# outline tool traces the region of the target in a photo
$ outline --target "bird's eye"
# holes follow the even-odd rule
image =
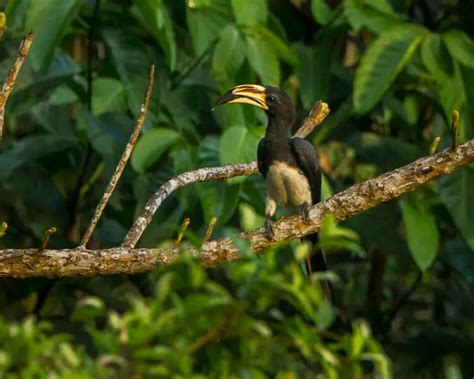
[[[274,95],[270,95],[267,97],[267,101],[270,102],[274,102],[276,101],[276,97]]]

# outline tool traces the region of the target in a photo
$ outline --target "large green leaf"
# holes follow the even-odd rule
[[[179,134],[174,130],[167,128],[156,128],[149,131],[140,138],[131,156],[131,163],[136,172],[143,173],[159,159],[166,151],[170,147],[179,139]]]
[[[439,242],[439,233],[434,216],[425,209],[418,207],[403,199],[399,202],[405,227],[406,236],[409,249],[414,260],[419,268],[424,271],[429,267],[435,258],[438,250]]]
[[[100,77],[93,80],[92,87],[92,110],[95,115],[98,115],[103,113],[116,111],[123,112],[127,110],[127,105],[125,91],[122,82],[116,79],[103,77]]]
[[[474,249],[474,193],[472,190],[474,187],[474,170],[469,167],[464,167],[447,176],[443,177],[438,180],[438,188],[441,194],[441,198],[459,230],[464,238],[472,249]]]
[[[197,186],[205,221],[208,223],[212,217],[216,217],[218,225],[225,225],[235,212],[236,211],[241,190],[241,183],[228,183],[220,181],[221,182],[209,182],[199,183]]]
[[[239,32],[234,25],[228,25],[222,32],[219,40],[215,48],[212,63],[212,68],[215,78],[220,85],[224,88],[231,85],[230,83],[241,66],[245,58],[245,43]]]
[[[77,14],[84,0],[42,0],[40,1],[31,1],[28,9],[27,20],[27,28],[36,30],[35,40],[30,50],[28,57],[34,69],[38,71],[44,71],[51,61],[55,49],[58,45],[66,32],[71,22]]]
[[[296,45],[294,48],[298,56],[298,64],[296,69],[299,85],[301,98],[305,109],[311,109],[316,100],[323,100],[327,99],[331,74],[327,74],[331,71],[332,51],[331,40],[325,39],[313,47],[309,47],[302,45]]]
[[[8,151],[0,155],[0,181],[4,181],[17,169],[30,162],[37,163],[37,160],[45,156],[51,155],[64,150],[70,149],[77,145],[77,141],[73,138],[67,136],[59,135],[38,134],[29,136],[17,143]]]
[[[231,20],[231,11],[230,2],[227,0],[209,0],[205,1],[187,1],[186,14],[187,22],[194,49],[197,55],[201,55],[215,39],[216,40],[222,30]]]
[[[267,0],[254,0],[250,1],[246,0],[231,0],[233,10],[237,23],[241,25],[252,25],[265,24],[267,20],[268,14],[268,7]]]
[[[243,152],[244,142],[249,129],[243,126],[234,126],[225,130],[220,140],[219,151],[219,159],[221,164],[238,163],[243,163]]]
[[[265,40],[260,38],[256,38],[252,36],[247,36],[247,58],[251,66],[259,76],[264,85],[269,85],[278,86],[280,81],[280,67],[276,52],[273,46]]]
[[[162,0],[136,0],[135,2],[144,25],[154,36],[164,51],[166,56],[168,65],[173,72],[176,67],[176,60],[177,52],[175,36],[173,27],[173,23],[168,13],[168,11]]]
[[[327,24],[330,20],[333,14],[332,10],[326,2],[326,0],[312,0],[311,3],[311,9],[313,16],[316,20],[319,23],[323,25]]]
[[[447,46],[449,51],[454,58],[459,62],[469,67],[474,68],[474,41],[466,35],[466,34],[459,30],[451,30],[443,34],[443,38]]]
[[[452,116],[452,111],[456,109],[460,110],[461,105],[464,103],[463,90],[463,85],[459,70],[457,66],[451,57],[443,39],[437,34],[431,33],[423,42],[421,49],[421,57],[424,64],[431,74],[436,84],[440,102],[445,113],[446,118],[450,120]]]
[[[103,36],[111,55],[116,68],[124,85],[130,109],[135,114],[139,113],[144,97],[145,89],[151,64],[151,60],[146,47],[141,41],[131,34],[122,29],[104,29]]]
[[[442,80],[452,77],[454,67],[452,60],[444,43],[439,34],[431,33],[426,38],[421,46],[421,57],[423,62],[426,67],[433,75],[436,80]]]
[[[383,32],[401,22],[401,17],[394,12],[390,3],[388,0],[346,0],[344,3],[344,12],[351,26],[355,29],[359,29],[365,27],[378,34]]]
[[[84,108],[83,108],[78,117],[78,124],[81,129],[84,129],[94,150],[97,151],[108,165],[108,169],[114,168],[120,157],[131,133],[133,129],[134,125],[133,121],[128,117],[123,114],[115,113],[104,114],[97,117]]]
[[[359,65],[356,71],[354,83],[354,107],[357,113],[362,114],[368,112],[380,99],[385,92],[390,86],[400,72],[410,59],[423,38],[427,34],[427,30],[422,27],[410,24],[405,24],[393,28],[383,33],[367,50],[363,56]]]

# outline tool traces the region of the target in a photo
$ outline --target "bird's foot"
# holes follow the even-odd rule
[[[311,224],[311,220],[309,215],[310,205],[306,202],[301,205],[300,210],[301,215],[303,222],[307,224]]]
[[[270,241],[274,241],[274,233],[273,224],[271,216],[266,216],[265,221],[265,230],[267,238]]]

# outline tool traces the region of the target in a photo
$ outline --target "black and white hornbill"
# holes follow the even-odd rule
[[[272,223],[272,217],[275,213],[278,204],[293,212],[300,211],[304,219],[307,220],[309,207],[320,201],[321,191],[321,174],[317,156],[312,144],[306,140],[298,137],[292,137],[292,128],[295,118],[295,109],[292,100],[284,91],[275,87],[255,85],[240,85],[231,89],[216,101],[216,106],[231,103],[241,103],[253,105],[263,109],[267,113],[268,121],[265,136],[259,143],[257,155],[258,169],[265,179],[267,187],[265,218],[265,228],[268,240],[274,240],[274,234]],[[307,262],[308,271],[326,271],[326,263],[322,253],[319,249],[312,253]],[[315,251],[319,236],[315,233],[307,237],[312,243]]]

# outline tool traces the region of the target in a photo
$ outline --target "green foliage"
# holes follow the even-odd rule
[[[147,118],[139,142],[92,240],[93,247],[117,246],[152,192],[177,173],[208,166],[253,161],[267,121],[263,112],[241,104],[210,110],[219,94],[239,83],[259,83],[283,87],[294,100],[299,123],[318,99],[328,101],[332,114],[309,138],[318,151],[324,175],[323,197],[427,155],[434,136],[441,136],[440,150],[451,146],[452,110],[461,112],[460,143],[474,136],[474,10],[464,1],[326,0],[287,1],[283,0],[101,0],[95,16],[96,1],[10,0],[5,7],[7,25],[0,48],[0,78],[6,78],[20,40],[32,27],[37,30],[35,41],[7,104],[0,154],[0,224],[8,223],[0,247],[37,247],[44,231],[54,225],[59,227],[48,246],[67,247],[76,245],[127,142],[140,109],[151,64],[156,64],[155,84]],[[332,218],[323,219],[319,246],[328,253],[328,266],[335,271],[335,307],[321,300],[318,288],[303,276],[293,257],[304,258],[307,247],[295,241],[261,260],[252,258],[244,242],[236,241],[245,259],[214,271],[206,271],[187,258],[170,267],[148,275],[68,280],[1,280],[0,364],[2,377],[160,377],[305,377],[320,376],[360,378],[373,376],[406,378],[472,376],[474,272],[473,167],[469,166],[396,202],[385,204],[341,223]],[[264,225],[265,183],[259,176],[196,184],[178,191],[163,203],[140,244],[148,247],[172,245],[184,217],[192,218],[183,243],[199,244],[212,216],[218,219],[213,236],[229,236]],[[185,350],[209,332],[211,338],[192,353]],[[382,341],[393,363],[391,367],[375,339]]]
[[[126,312],[107,311],[102,300],[93,296],[84,297],[77,302],[70,316],[71,323],[83,323],[85,335],[94,348],[88,350],[70,334],[51,334],[51,323],[35,322],[31,317],[20,323],[0,322],[0,336],[7,349],[0,350],[0,374],[9,377],[46,377],[53,374],[71,378],[129,377],[138,376],[162,378],[177,377],[201,377],[228,378],[247,375],[264,378],[293,373],[308,376],[317,371],[331,377],[352,377],[364,372],[389,378],[388,360],[371,334],[369,327],[364,321],[354,321],[352,328],[342,335],[333,334],[329,340],[324,334],[334,321],[335,310],[324,298],[315,281],[308,281],[297,261],[280,268],[274,252],[262,259],[245,258],[238,264],[228,264],[220,273],[226,277],[226,286],[213,279],[195,260],[184,258],[153,274],[153,296],[145,298],[141,297],[130,299]],[[373,362],[372,370],[365,367],[367,362]]]

